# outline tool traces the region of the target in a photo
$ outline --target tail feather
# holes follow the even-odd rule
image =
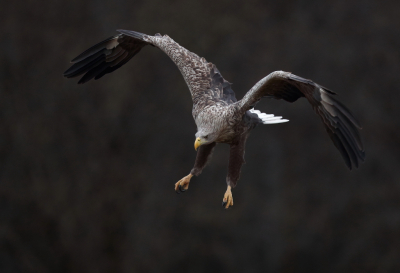
[[[261,121],[262,124],[274,124],[287,122],[290,120],[284,119],[283,120],[281,116],[274,116],[273,114],[269,114],[263,113],[258,110],[255,110],[254,108],[248,111],[252,112],[250,113],[256,114]]]

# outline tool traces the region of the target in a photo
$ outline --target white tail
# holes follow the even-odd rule
[[[261,113],[259,110],[255,110],[254,108],[248,111],[255,114],[261,119],[263,124],[272,124],[288,122],[290,120],[284,119],[283,120],[281,116],[275,116],[272,114]]]

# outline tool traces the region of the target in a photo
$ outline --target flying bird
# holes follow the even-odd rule
[[[341,154],[348,168],[358,167],[360,162],[364,161],[365,153],[358,129],[362,129],[360,125],[348,109],[334,97],[334,92],[310,80],[295,75],[289,72],[275,71],[263,78],[252,87],[241,100],[237,100],[229,82],[224,79],[216,66],[181,46],[168,36],[157,34],[153,36],[127,30],[118,30],[119,34],[111,37],[91,47],[72,60],[73,65],[63,73],[65,77],[71,78],[83,75],[79,80],[79,84],[85,83],[94,78],[96,80],[124,65],[144,47],[148,45],[159,48],[169,56],[179,69],[190,91],[193,103],[192,115],[197,126],[194,145],[197,154],[194,166],[188,175],[184,177],[175,184],[175,191],[179,193],[187,190],[192,177],[200,175],[210,158],[217,143],[225,143],[230,145],[228,172],[226,179],[227,189],[224,195],[222,204],[226,209],[233,205],[232,189],[236,186],[244,160],[245,146],[248,135],[257,125],[282,123],[289,121],[270,114],[266,114],[254,109],[255,104],[265,97],[293,102],[302,97],[306,98],[316,113],[321,119],[332,141]]]

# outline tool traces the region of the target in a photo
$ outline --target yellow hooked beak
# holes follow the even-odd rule
[[[203,143],[203,142],[198,136],[195,141],[194,146],[194,147],[197,152],[198,147],[202,145]]]

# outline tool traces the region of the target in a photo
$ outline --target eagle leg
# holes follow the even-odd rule
[[[240,176],[241,167],[245,162],[244,157],[246,140],[248,135],[247,134],[243,134],[236,143],[230,145],[230,152],[228,169],[228,173],[226,181],[227,183],[227,189],[224,195],[222,206],[227,209],[231,206],[233,206],[233,199],[231,189],[235,187]]]
[[[231,186],[228,185],[227,188],[226,192],[225,192],[222,204],[223,208],[224,206],[226,210],[227,209],[231,206],[233,206],[233,198],[231,190]]]
[[[184,177],[175,184],[175,190],[177,193],[184,192],[188,189],[190,181],[193,175],[191,174],[188,175]]]
[[[186,176],[180,180],[175,184],[175,191],[178,193],[184,192],[188,189],[190,180],[193,176],[197,176],[200,175],[203,169],[206,165],[211,156],[216,143],[214,142],[207,145],[203,145],[199,147],[197,154],[195,163],[189,175]]]
[[[213,143],[202,145],[198,148],[198,150],[194,166],[191,171],[190,173],[196,176],[200,175],[202,171],[208,162],[212,155],[212,153],[216,145],[215,141]]]

